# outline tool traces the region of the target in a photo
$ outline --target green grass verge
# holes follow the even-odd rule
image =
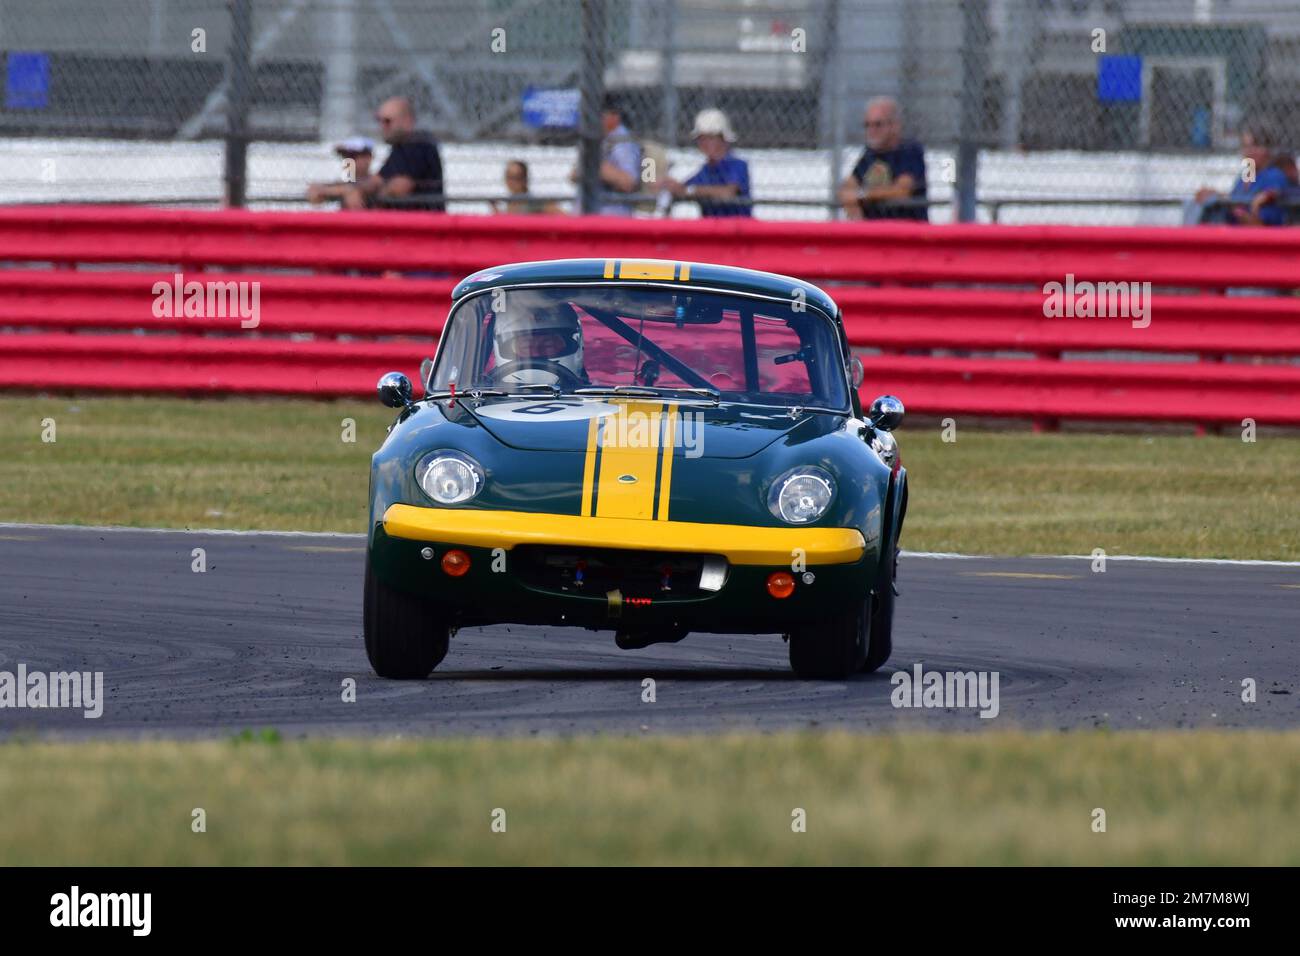
[[[0,521],[258,529],[363,531],[370,455],[383,438],[392,414],[372,401],[318,403],[293,401],[0,397]],[[937,427],[903,428],[899,437],[913,486],[904,544],[911,549],[1010,554],[1106,552],[1198,557],[1300,560],[1300,438],[1264,435],[1254,444],[1231,437],[1124,434],[1036,434],[959,428],[957,442],[943,443]],[[42,419],[55,420],[57,442],[42,443]],[[343,442],[344,418],[356,421],[356,442]]]
[[[1300,865],[1300,829],[1293,824],[1300,797],[1300,733],[1090,733],[866,736],[845,733],[626,738],[243,742],[6,743],[0,749],[0,864],[891,864]],[[206,833],[191,832],[194,807],[206,812]],[[792,832],[794,809],[806,812],[806,833]],[[505,810],[505,833],[492,833],[493,810]],[[1092,831],[1095,808],[1106,811],[1106,833]]]

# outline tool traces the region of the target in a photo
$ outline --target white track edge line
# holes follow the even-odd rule
[[[361,533],[259,530],[152,528],[125,526],[87,526],[83,525],[0,522],[0,530],[32,530],[203,535],[232,536],[305,537],[351,540],[364,540],[366,536]],[[1157,563],[1286,567],[1300,568],[1300,561],[1245,559],[1192,558],[1106,554],[1105,560]],[[1094,560],[1093,555],[988,555],[902,550],[902,556],[911,558],[950,560]]]
[[[130,533],[241,536],[313,537],[333,539],[364,540],[366,536],[360,533],[265,530],[209,529],[156,528],[125,526],[90,526],[70,524],[53,524],[0,522],[0,530],[32,530]]]
[[[1105,561],[1119,561],[1159,563],[1218,565],[1262,566],[1300,568],[1300,561],[1265,560],[1261,559],[1232,559],[1198,558],[1105,554]],[[947,560],[1077,560],[1092,561],[1096,559],[1093,555],[983,555],[946,552],[927,552],[902,550],[901,555],[905,557]]]

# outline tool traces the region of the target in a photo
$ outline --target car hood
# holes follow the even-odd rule
[[[491,399],[468,409],[487,431],[507,446],[523,450],[584,452],[595,445],[633,447],[671,441],[686,457],[743,458],[754,455],[812,419],[808,415],[796,420],[786,411],[739,405],[714,406],[702,403],[564,396],[560,398]]]

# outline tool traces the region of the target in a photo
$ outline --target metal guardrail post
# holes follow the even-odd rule
[[[679,100],[676,84],[676,59],[678,39],[677,23],[678,19],[677,0],[663,0],[660,15],[664,23],[665,41],[662,72],[663,93],[661,139],[665,146],[672,147],[677,145]]]
[[[226,107],[225,170],[226,201],[228,206],[241,207],[245,204],[247,187],[247,151],[248,141],[247,114],[251,91],[252,0],[229,0],[231,16],[231,35],[227,66],[227,79],[228,93]]]
[[[956,173],[957,217],[960,222],[973,222],[976,218],[978,143],[980,137],[987,59],[988,29],[982,0],[963,0],[962,7],[963,18],[961,55],[962,75],[961,109]]]
[[[606,0],[582,0],[581,11],[582,61],[580,75],[580,204],[582,213],[593,214],[599,211],[601,200],[600,170],[603,133],[601,122],[601,108],[605,90],[604,81],[606,50]]]
[[[826,60],[823,75],[823,120],[825,126],[823,135],[829,140],[830,151],[828,194],[828,206],[832,220],[837,218],[839,206],[838,194],[842,172],[841,168],[844,145],[844,76],[841,49],[839,0],[828,0],[825,13],[826,49]]]

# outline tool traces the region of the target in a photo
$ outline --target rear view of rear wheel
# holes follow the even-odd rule
[[[426,677],[445,657],[449,644],[450,630],[445,615],[436,604],[388,587],[373,574],[367,561],[365,576],[363,627],[366,651],[373,669],[378,676],[396,679],[420,679]]]
[[[847,610],[803,625],[789,635],[789,657],[792,670],[799,677],[805,679],[844,679],[860,669],[867,656],[870,624],[869,600],[856,604]]]

